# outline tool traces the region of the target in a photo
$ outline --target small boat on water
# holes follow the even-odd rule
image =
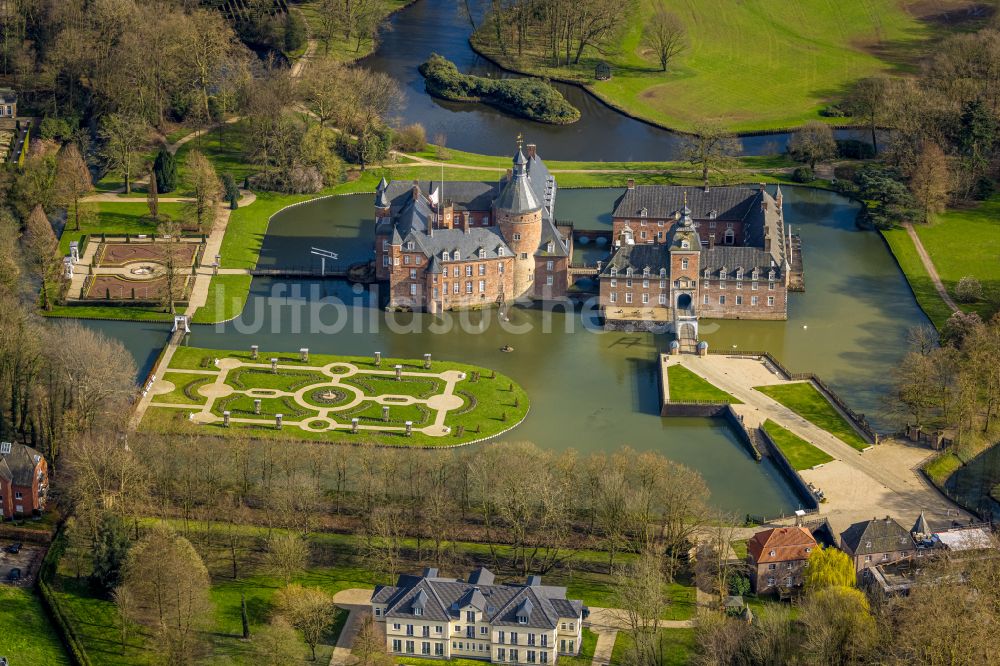
[[[500,351],[509,353],[514,351],[514,347],[510,345],[504,345],[504,346],[500,348]]]

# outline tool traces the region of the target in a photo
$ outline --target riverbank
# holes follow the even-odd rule
[[[528,39],[519,59],[512,45],[506,54],[498,46],[489,22],[470,38],[474,51],[508,70],[579,85],[611,107],[634,118],[677,131],[690,131],[706,117],[716,118],[734,132],[779,131],[817,119],[837,125],[852,124],[851,118],[827,118],[819,114],[822,109],[841,100],[837,90],[847,89],[853,81],[912,63],[927,47],[931,39],[946,31],[896,3],[854,6],[805,0],[792,6],[747,3],[735,6],[725,0],[711,0],[694,5],[668,0],[663,4],[684,23],[690,47],[663,70],[642,43],[642,28],[653,19],[654,3],[643,2],[624,21],[626,25],[604,56],[585,50],[576,64],[552,66],[547,39]],[[604,62],[611,67],[611,79],[598,80],[595,68]],[[816,91],[814,71],[824,71],[824,91]],[[870,44],[894,47],[868,48]]]

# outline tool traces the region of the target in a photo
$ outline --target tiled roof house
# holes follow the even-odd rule
[[[819,547],[811,531],[804,526],[770,528],[757,533],[747,543],[747,557],[751,572],[751,583],[755,593],[764,594],[776,591],[780,588],[799,588],[803,582],[803,573],[811,553]]]

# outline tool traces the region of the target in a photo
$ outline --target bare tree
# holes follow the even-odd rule
[[[299,536],[294,534],[280,533],[271,536],[267,541],[267,549],[264,560],[266,569],[269,573],[282,579],[286,585],[297,575],[305,570],[308,560],[308,544]]]
[[[815,169],[816,162],[836,157],[837,146],[830,126],[819,121],[811,121],[795,132],[789,142],[788,147],[788,152],[794,159],[809,164],[810,168]]]
[[[353,653],[357,660],[356,666],[391,666],[394,660],[387,654],[385,641],[373,617],[368,612],[362,616],[361,625],[354,643]]]
[[[186,179],[193,196],[190,206],[191,214],[201,232],[205,226],[210,231],[214,223],[216,208],[222,192],[220,181],[212,164],[200,151],[192,150],[186,158]]]
[[[929,221],[931,214],[941,212],[945,209],[952,184],[952,178],[947,159],[942,149],[935,142],[925,141],[917,160],[911,176],[910,188],[914,198],[920,206],[925,224]]]
[[[878,152],[878,145],[876,132],[880,124],[884,122],[890,105],[889,91],[891,86],[887,77],[878,76],[863,79],[857,82],[848,95],[847,104],[854,115],[865,118],[870,130],[873,149]]]
[[[689,47],[689,42],[686,29],[680,17],[675,13],[668,10],[662,5],[658,5],[655,11],[643,30],[641,42],[642,46],[653,53],[660,64],[662,71],[666,72],[669,63]]]
[[[103,155],[110,170],[118,173],[123,177],[126,194],[131,193],[132,176],[140,167],[141,158],[140,150],[147,137],[148,126],[140,116],[115,113],[104,117],[99,134],[104,142]]]
[[[27,220],[24,238],[26,254],[34,274],[41,280],[41,296],[42,306],[46,309],[51,309],[53,299],[49,291],[51,284],[58,272],[58,243],[51,225],[42,207],[38,205],[33,210]]]
[[[279,611],[303,636],[311,651],[311,660],[316,661],[316,647],[334,621],[336,612],[332,596],[319,589],[292,584],[278,591],[275,596],[276,605]]]
[[[629,656],[629,663],[639,666],[652,666],[663,663],[663,646],[660,641],[659,622],[667,610],[670,601],[664,593],[667,581],[663,573],[664,560],[662,552],[653,547],[644,551],[631,563],[619,569],[615,577],[615,606],[618,619],[627,629],[633,640]]]
[[[732,168],[735,163],[735,156],[741,151],[741,142],[717,122],[702,122],[695,127],[693,134],[686,136],[682,146],[682,153],[685,160],[701,169],[701,176],[705,189],[709,187],[709,172],[723,173]]]
[[[68,143],[60,151],[57,157],[55,181],[55,190],[57,199],[73,217],[75,230],[80,230],[81,212],[81,201],[93,188],[91,174],[79,151],[74,143]]]

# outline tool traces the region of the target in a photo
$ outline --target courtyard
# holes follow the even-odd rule
[[[302,350],[298,354],[222,351],[179,346],[164,363],[161,373],[149,387],[140,427],[152,432],[205,432],[209,427],[214,435],[243,434],[260,437],[406,446],[452,446],[494,437],[518,425],[528,413],[528,399],[524,390],[510,379],[493,371],[458,363],[366,357],[319,355]]]

